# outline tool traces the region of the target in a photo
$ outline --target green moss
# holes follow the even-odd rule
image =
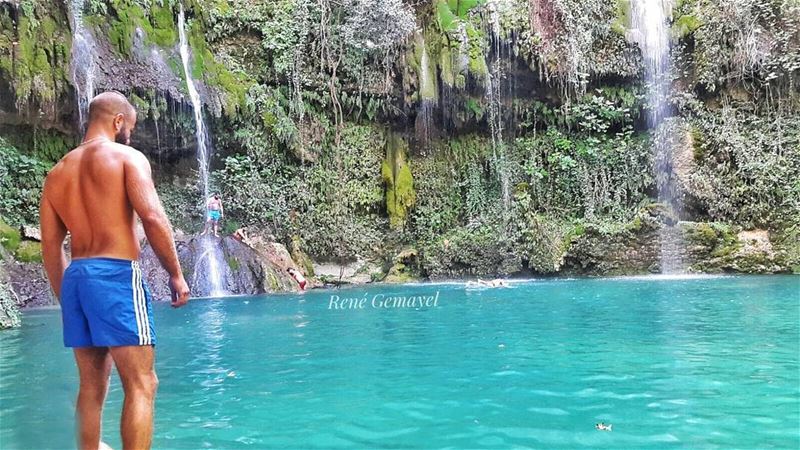
[[[193,20],[188,34],[188,38],[192,53],[192,58],[190,70],[192,77],[196,80],[203,80],[206,85],[218,88],[225,94],[225,101],[223,108],[227,115],[232,115],[238,107],[244,104],[247,92],[253,82],[242,75],[234,74],[216,60],[211,52],[205,39],[205,35],[199,21]]]
[[[702,26],[702,21],[695,16],[690,14],[686,14],[675,20],[672,26],[671,31],[673,38],[680,39],[685,37],[691,34]]]
[[[279,291],[281,286],[280,281],[273,270],[269,270],[268,273],[267,282],[271,291]]]
[[[468,23],[466,29],[469,42],[469,70],[476,78],[485,79],[488,77],[489,70],[485,58],[485,47],[484,49],[485,36],[483,32]]]
[[[625,33],[630,24],[630,15],[631,7],[630,0],[616,0],[616,12],[615,19],[612,24],[612,31],[621,35],[625,35]]]
[[[133,105],[137,112],[138,117],[143,118],[149,116],[150,107],[150,103],[146,100],[142,98],[135,93],[131,93],[128,97],[129,101]]]
[[[178,34],[172,8],[166,1],[163,5],[154,2],[149,10],[145,10],[139,3],[133,0],[111,0],[112,11],[116,19],[109,21],[107,16],[93,16],[87,17],[86,21],[96,27],[101,27],[107,24],[109,40],[117,52],[124,56],[130,56],[137,28],[141,29],[144,33],[146,43],[168,48],[174,46],[178,39]]]
[[[4,221],[0,218],[0,244],[7,250],[11,252],[15,252],[20,244],[21,236],[19,230],[9,225]]]
[[[16,259],[21,262],[41,262],[42,258],[41,243],[33,241],[21,241],[15,252]]]
[[[446,32],[453,29],[457,19],[456,15],[452,11],[445,0],[438,0],[436,7],[436,15],[438,24],[440,29],[444,32]]]
[[[416,198],[414,189],[412,172],[405,159],[407,144],[399,135],[392,134],[387,142],[387,155],[382,164],[381,171],[386,187],[386,206],[390,219],[390,226],[396,229],[403,228],[406,222],[408,211],[414,205]]]
[[[688,224],[684,226],[683,234],[687,241],[692,245],[704,247],[710,250],[710,256],[714,258],[725,258],[735,253],[741,246],[736,231],[729,224],[713,223],[702,223]]]
[[[484,110],[481,102],[471,97],[466,100],[465,106],[467,110],[473,115],[476,120],[480,120],[484,115]]]
[[[707,148],[702,130],[696,126],[692,126],[690,129],[690,135],[692,140],[693,158],[697,163],[702,163],[706,156],[707,152]]]
[[[161,47],[172,47],[178,40],[178,34],[172,9],[168,4],[160,6],[154,2],[150,12],[150,22],[152,26],[152,31],[148,36],[152,42]]]
[[[13,35],[11,28],[0,31],[0,49],[9,49],[16,44],[16,51],[0,52],[0,69],[7,73],[19,104],[34,99],[46,104],[54,102],[68,85],[69,38],[63,28],[56,25],[61,18],[57,9],[51,10],[42,6],[36,6],[29,8],[20,8],[21,14],[17,23],[18,36]]]
[[[452,63],[452,56],[449,46],[443,46],[440,51],[439,65],[442,82],[451,88],[455,86],[455,72]]]
[[[450,31],[456,28],[460,22],[467,17],[470,10],[486,2],[486,0],[438,0],[436,4],[436,18],[440,29],[444,32]]]
[[[110,41],[117,52],[124,56],[130,56],[132,51],[135,33],[137,28],[141,28],[147,36],[153,35],[153,29],[148,19],[144,9],[135,0],[110,0],[110,4],[116,16],[116,20],[110,21],[108,35]]]
[[[232,271],[236,271],[240,269],[241,266],[239,260],[235,257],[226,257],[226,261],[228,265]]]
[[[313,277],[315,273],[312,260],[302,249],[300,236],[294,235],[291,240],[291,255],[294,262],[303,269],[304,273],[309,277]]]

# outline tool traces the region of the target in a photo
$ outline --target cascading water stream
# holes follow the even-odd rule
[[[506,77],[506,63],[503,59],[504,50],[509,57],[510,51],[503,42],[501,35],[500,9],[503,5],[497,1],[490,1],[486,6],[489,13],[489,22],[488,26],[495,58],[489,65],[489,69],[486,79],[485,94],[488,105],[488,119],[492,140],[492,145],[495,156],[499,161],[498,167],[501,185],[503,204],[503,211],[507,214],[510,208],[510,177],[504,137],[503,85],[503,81]]]
[[[71,15],[72,37],[71,64],[71,77],[76,90],[77,103],[81,130],[85,131],[86,124],[88,117],[88,104],[94,96],[96,44],[92,35],[83,23],[83,11],[85,0],[71,0],[69,7]]]
[[[631,4],[631,14],[633,38],[639,45],[643,56],[648,93],[649,112],[648,117],[649,127],[654,131],[655,167],[659,200],[679,214],[681,209],[680,198],[676,195],[677,191],[673,174],[670,147],[667,142],[660,142],[665,138],[664,134],[655,132],[658,126],[671,114],[667,99],[670,87],[670,30],[668,22],[672,4],[671,0],[634,0]],[[683,244],[680,235],[680,231],[671,224],[667,224],[659,231],[661,273],[674,273],[686,271],[681,256]]]
[[[437,105],[438,99],[434,68],[431,67],[429,56],[424,39],[425,38],[421,38],[421,55],[419,79],[420,79],[420,104],[415,125],[415,130],[418,142],[422,144],[424,149],[430,141],[433,128],[433,111]]]
[[[205,203],[210,196],[209,181],[209,140],[203,117],[202,106],[200,96],[195,86],[189,67],[190,61],[189,48],[185,30],[185,15],[182,3],[179,7],[178,25],[180,52],[189,95],[193,108],[195,122],[196,126],[197,154],[200,178],[203,195],[203,217],[205,217]],[[220,270],[222,266],[222,255],[216,242],[209,234],[201,239],[203,251],[196,263],[194,278],[200,286],[201,290],[213,297],[225,296],[226,292],[223,287],[222,278]],[[206,277],[198,276],[205,271]],[[205,286],[199,281],[206,280]]]

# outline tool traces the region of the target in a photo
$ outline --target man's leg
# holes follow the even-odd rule
[[[108,349],[104,347],[86,347],[73,349],[79,371],[80,385],[76,408],[76,413],[78,433],[78,448],[96,450],[100,446],[102,410],[108,389],[112,362]]]
[[[152,346],[123,346],[109,348],[121,379],[125,396],[121,421],[121,432],[124,449],[150,449],[152,437],[154,400],[158,382],[154,369],[154,350]]]

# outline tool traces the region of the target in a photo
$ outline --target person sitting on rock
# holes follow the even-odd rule
[[[246,244],[249,239],[248,235],[247,237],[246,227],[241,227],[239,228],[233,232],[232,236],[237,240]]]
[[[296,269],[291,267],[286,270],[298,284],[301,291],[304,291],[307,284],[306,278]]]
[[[213,194],[207,201],[206,207],[208,212],[204,230],[200,235],[205,235],[213,225],[213,234],[218,237],[218,226],[219,222],[224,216],[224,212],[221,200],[219,194]]]

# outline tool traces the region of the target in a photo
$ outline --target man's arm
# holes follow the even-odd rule
[[[182,306],[188,299],[189,291],[183,276],[177,254],[170,224],[159,199],[153,183],[151,170],[149,162],[143,154],[134,151],[125,163],[125,181],[128,197],[135,211],[140,218],[147,238],[162,266],[170,274],[170,284],[173,306]]]
[[[42,254],[44,266],[52,289],[58,301],[60,302],[60,293],[63,276],[67,263],[63,247],[63,242],[65,238],[67,231],[66,227],[43,192],[40,204],[40,221]],[[45,192],[46,190],[47,182],[45,182]]]

